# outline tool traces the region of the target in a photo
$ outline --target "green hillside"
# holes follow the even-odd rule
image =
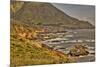
[[[67,15],[63,12],[58,9],[51,4],[49,3],[45,3],[31,2],[18,2],[17,0],[16,4],[14,0],[11,4],[13,8],[13,10],[11,7],[11,13],[12,11],[11,17],[15,19],[16,20],[20,20],[18,21],[24,22],[30,24],[39,24],[37,23],[46,24],[61,24],[66,25],[66,28],[94,28],[94,26],[93,26],[89,23],[86,21],[79,21],[78,19],[71,17]]]

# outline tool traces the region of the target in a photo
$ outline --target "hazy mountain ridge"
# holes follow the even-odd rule
[[[22,22],[24,22],[30,24],[39,24],[37,23],[46,24],[61,24],[66,25],[66,28],[94,28],[94,26],[93,26],[89,23],[86,21],[79,21],[78,19],[71,17],[67,15],[63,12],[58,9],[51,4],[47,3],[38,3],[34,2],[36,3],[32,2],[24,2],[23,6],[21,5],[22,6],[21,9],[19,9],[15,14],[12,10],[12,9],[10,10],[14,13],[10,16],[16,20],[18,20]],[[11,3],[12,5],[15,3]]]

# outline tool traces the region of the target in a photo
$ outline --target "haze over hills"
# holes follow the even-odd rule
[[[81,21],[75,18],[69,16],[52,5],[53,4],[47,3],[40,3],[26,2],[20,2],[19,4],[19,2],[16,4],[13,2],[11,3],[12,7],[11,5],[11,11],[13,14],[12,13],[11,18],[14,18],[12,19],[18,20],[25,23],[32,24],[61,24],[66,26],[66,28],[74,28],[72,29],[77,28],[93,28],[95,27],[86,21]],[[17,7],[14,7],[14,5],[18,5]]]
[[[68,15],[76,18],[80,20],[90,21],[88,22],[91,23],[93,25],[95,25],[95,6],[93,5],[81,5],[67,4],[62,4],[58,3],[57,5],[56,3],[54,4],[53,5]]]

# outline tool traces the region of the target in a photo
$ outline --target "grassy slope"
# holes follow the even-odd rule
[[[70,62],[70,61],[67,57],[67,56],[59,52],[46,48],[44,45],[44,48],[42,43],[41,45],[41,41],[39,39],[38,40],[36,35],[37,33],[34,35],[34,33],[39,29],[33,28],[31,28],[27,26],[24,24],[25,25],[19,24],[18,23],[19,23],[17,20],[17,22],[14,20],[10,22],[14,22],[12,23],[11,24],[11,36],[10,34],[11,38],[11,61],[10,59],[11,63],[11,66],[16,66],[27,65],[42,64],[48,64],[59,63],[63,63]],[[26,35],[26,36],[24,35],[25,33]],[[33,36],[30,35],[32,34]],[[28,34],[27,32],[28,30]]]

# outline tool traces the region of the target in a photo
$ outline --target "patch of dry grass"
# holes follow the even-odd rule
[[[10,54],[11,52],[10,57],[11,57],[10,59],[11,65],[12,67],[15,66],[30,65],[45,64],[53,64],[64,63],[71,62],[66,55],[61,53],[48,48],[44,46],[38,38],[35,38],[34,40],[34,36],[30,37],[26,37],[29,35],[31,34],[28,34],[28,33],[36,32],[31,29],[26,27],[23,28],[21,27],[16,26],[17,25],[15,24],[14,24],[11,30],[11,34],[10,37],[11,35],[10,43],[11,41],[10,50],[11,48]],[[20,32],[21,33],[24,32],[27,36],[19,36]],[[15,29],[15,26],[17,27]],[[26,31],[27,31],[29,32],[27,33]],[[20,26],[22,26],[21,24]],[[29,31],[27,30],[31,30]]]

